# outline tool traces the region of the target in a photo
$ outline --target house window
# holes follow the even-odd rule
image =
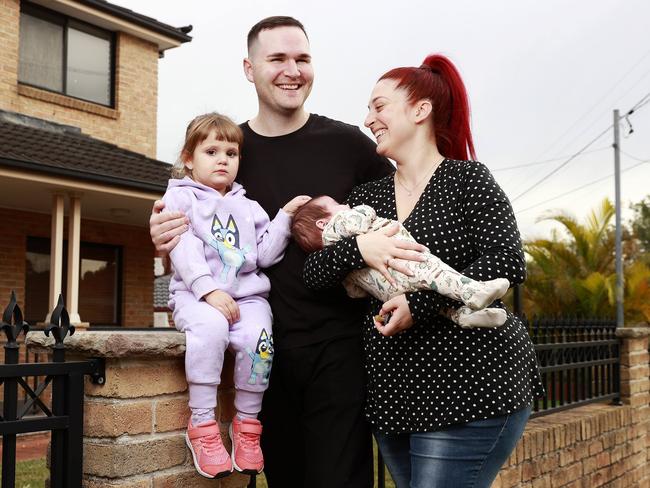
[[[19,82],[107,106],[113,106],[114,67],[114,37],[112,33],[28,3],[24,2],[21,4],[20,25],[19,68],[18,78]]]
[[[82,320],[93,325],[115,326],[121,324],[121,247],[109,245],[81,242],[80,251],[79,314]],[[26,321],[33,324],[44,320],[49,311],[50,247],[50,238],[27,237],[25,292],[25,313]],[[65,293],[67,282],[67,241],[64,241],[63,260],[63,273],[62,288],[65,301]]]

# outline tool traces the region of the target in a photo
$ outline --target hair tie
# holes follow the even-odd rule
[[[434,69],[434,68],[426,64],[422,64],[419,68],[420,69],[428,70],[429,71],[433,74],[438,74],[440,73],[438,69]]]

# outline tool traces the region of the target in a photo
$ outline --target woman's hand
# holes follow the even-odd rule
[[[236,322],[240,319],[240,313],[238,305],[228,293],[220,290],[214,290],[203,297],[206,302],[222,313],[230,325]]]
[[[180,235],[188,229],[189,219],[181,212],[162,212],[165,205],[161,199],[154,202],[150,219],[150,234],[156,249],[160,252],[169,253],[176,245],[180,240]]]
[[[399,230],[399,224],[395,223],[382,229],[357,236],[357,244],[361,254],[366,264],[370,267],[378,271],[394,286],[396,286],[395,281],[389,272],[389,267],[408,276],[413,276],[413,274],[406,265],[405,261],[413,261],[420,262],[426,259],[421,253],[427,251],[426,247],[417,243],[400,239],[392,238]]]
[[[391,336],[399,333],[409,328],[413,325],[413,320],[408,303],[404,294],[395,297],[384,303],[379,313],[381,317],[390,314],[390,318],[387,324],[383,324],[374,319],[375,328],[384,336]]]
[[[294,198],[287,203],[282,209],[286,213],[290,216],[293,217],[298,209],[309,201],[311,197],[305,195],[301,195]]]

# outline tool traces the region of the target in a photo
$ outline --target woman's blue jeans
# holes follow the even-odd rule
[[[463,424],[450,426],[439,431],[391,435],[374,433],[380,450],[397,488],[489,488],[501,467],[508,458],[521,436],[531,412],[530,406],[511,414]]]

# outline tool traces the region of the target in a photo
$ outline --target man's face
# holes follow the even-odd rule
[[[251,47],[248,58],[244,60],[244,68],[247,79],[255,84],[260,105],[274,112],[285,115],[301,109],[310,93],[314,77],[308,40],[300,27],[286,26],[261,31]]]

